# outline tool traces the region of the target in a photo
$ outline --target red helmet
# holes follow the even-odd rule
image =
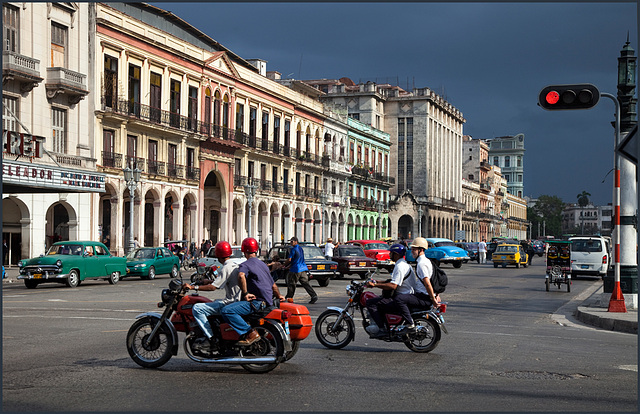
[[[226,241],[220,241],[215,245],[214,252],[215,256],[219,259],[226,258],[232,256],[232,249],[230,244]]]
[[[249,237],[243,240],[241,247],[241,251],[244,253],[254,253],[258,252],[259,248],[259,246],[257,240],[253,238]]]

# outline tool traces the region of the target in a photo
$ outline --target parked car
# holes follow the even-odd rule
[[[165,247],[143,247],[132,250],[126,257],[128,274],[126,276],[138,276],[142,279],[154,279],[157,274],[169,274],[171,278],[177,277],[179,273],[180,262],[178,256]]]
[[[451,263],[455,268],[459,268],[470,259],[465,250],[456,246],[454,242],[448,239],[440,238],[426,238],[429,248],[425,252],[425,256],[431,259],[439,266],[444,263]]]
[[[390,245],[381,240],[353,240],[346,242],[350,244],[357,244],[361,246],[366,256],[376,260],[378,268],[382,268],[391,271],[393,270],[395,263],[390,260]]]
[[[545,250],[544,244],[542,241],[538,240],[532,240],[531,244],[536,254],[540,257],[544,256]]]
[[[479,250],[478,243],[476,242],[463,242],[459,243],[456,243],[456,246],[460,247],[466,251],[470,261],[475,261],[480,262],[479,255]]]
[[[61,241],[53,244],[49,249],[46,254],[39,257],[18,261],[19,273],[18,279],[24,280],[25,286],[30,289],[36,288],[40,283],[54,282],[63,283],[70,287],[76,287],[83,281],[87,279],[103,279],[108,280],[110,284],[116,284],[122,276],[127,274],[126,258],[113,256],[103,243],[91,241]]]
[[[348,274],[356,274],[363,280],[365,279],[368,272],[377,270],[377,261],[367,256],[361,246],[354,244],[345,244],[337,246],[334,250],[333,260],[338,263],[338,270],[341,278]]]
[[[492,257],[494,269],[501,265],[503,268],[509,265],[514,265],[518,269],[521,265],[527,268],[528,256],[521,244],[508,244],[504,243],[498,245]]]
[[[322,251],[315,243],[301,242],[299,244],[303,251],[305,260],[310,276],[310,280],[317,280],[319,286],[324,287],[328,286],[331,278],[337,276],[338,264],[334,261],[326,259]],[[283,263],[287,260],[288,252],[291,246],[285,243],[276,243],[268,252],[266,256],[263,260],[267,263],[275,261]],[[288,269],[280,269],[271,273],[275,281],[281,279],[285,279]]]
[[[208,267],[214,265],[217,267],[223,266],[215,255],[215,245],[208,250],[205,257],[197,259],[197,266],[203,264]],[[238,264],[244,262],[246,259],[241,251],[241,246],[232,246],[232,256],[229,260]]]
[[[611,261],[610,258],[608,241],[604,238],[600,236],[577,236],[568,238],[571,243],[571,273],[573,278],[577,278],[577,275],[582,275],[599,276],[604,277],[607,273]]]

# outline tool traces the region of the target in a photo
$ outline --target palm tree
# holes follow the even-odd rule
[[[581,215],[582,229],[582,234],[584,234],[584,208],[590,203],[589,196],[591,196],[591,194],[583,190],[582,193],[578,194],[577,196],[578,204],[582,209],[583,210]]]

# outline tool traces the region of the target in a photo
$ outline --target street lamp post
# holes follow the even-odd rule
[[[325,192],[321,192],[319,196],[320,200],[321,208],[321,242],[325,241],[326,240],[325,227],[325,207],[327,203],[328,196]]]
[[[384,205],[381,199],[377,201],[378,221],[378,239],[382,239],[382,214],[384,206]]]
[[[130,166],[128,166],[123,169],[124,177],[130,196],[130,213],[129,234],[129,238],[128,249],[127,253],[133,250],[134,248],[133,223],[134,221],[134,207],[135,191],[137,188],[137,186],[141,179],[141,173],[142,171],[138,168],[133,166],[134,162],[132,159],[130,162]]]
[[[248,226],[248,237],[251,237],[252,231],[251,232],[252,211],[255,193],[257,186],[251,183],[251,178],[248,183],[244,185],[245,194],[247,198],[247,204],[249,209]]]
[[[454,241],[457,241],[457,237],[458,227],[457,227],[459,216],[460,215],[456,214],[454,216]]]
[[[421,205],[419,205],[418,208],[418,224],[419,228],[418,229],[418,233],[419,237],[422,237],[422,219],[423,211]]]

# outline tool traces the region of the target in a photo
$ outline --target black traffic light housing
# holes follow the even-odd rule
[[[550,110],[583,109],[587,109],[591,108],[597,104],[600,97],[600,93],[597,87],[591,84],[570,84],[568,85],[551,85],[542,89],[539,95],[538,103],[543,109]]]

